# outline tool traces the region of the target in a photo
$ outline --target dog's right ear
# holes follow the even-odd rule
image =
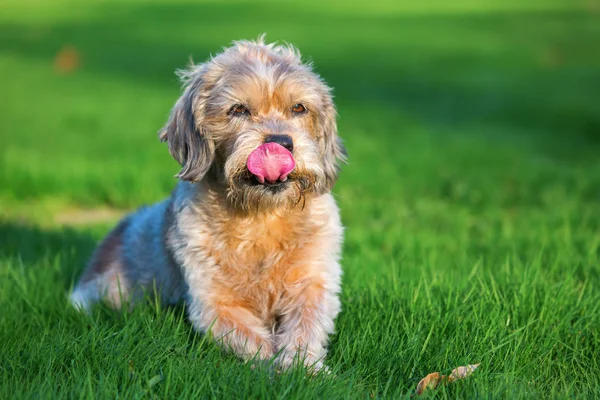
[[[171,111],[167,124],[159,132],[159,140],[167,142],[171,155],[178,161],[182,168],[176,177],[183,180],[196,182],[201,180],[210,168],[214,159],[214,144],[208,138],[202,126],[203,102],[198,100],[205,84],[203,78],[205,66],[192,66],[188,71],[178,72],[184,83],[184,91]]]

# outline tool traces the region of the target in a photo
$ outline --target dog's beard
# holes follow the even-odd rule
[[[291,209],[300,206],[304,206],[307,195],[315,191],[315,186],[316,178],[313,173],[306,171],[295,171],[290,174],[285,182],[279,182],[272,184],[260,184],[255,178],[247,169],[244,169],[228,177],[227,188],[227,198],[231,205],[242,211],[252,213]]]
[[[267,183],[259,183],[254,175],[247,169],[247,161],[250,153],[263,143],[261,138],[248,135],[240,135],[237,142],[228,156],[224,157],[223,177],[226,187],[227,201],[236,209],[250,213],[291,209],[305,204],[306,196],[319,190],[324,177],[318,178],[322,174],[322,168],[315,163],[316,153],[312,147],[312,143],[303,143],[299,139],[294,154],[296,166],[284,182]],[[306,168],[309,164],[314,168]],[[305,157],[312,161],[306,161]]]

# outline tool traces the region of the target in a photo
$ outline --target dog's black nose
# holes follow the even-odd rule
[[[270,135],[265,138],[265,143],[269,143],[271,142],[276,143],[284,147],[291,152],[292,150],[293,152],[293,141],[291,137],[287,135],[275,134],[277,135]]]

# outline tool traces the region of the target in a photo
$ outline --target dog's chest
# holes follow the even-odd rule
[[[290,216],[286,218],[269,218],[243,221],[232,221],[219,236],[215,255],[218,266],[218,279],[238,295],[256,303],[256,307],[266,307],[271,308],[281,295],[286,286],[294,285],[308,273],[307,256],[306,250],[307,246],[314,237],[315,229],[307,220]]]
[[[306,221],[301,221],[297,218],[283,218],[271,217],[260,219],[241,221],[232,221],[221,234],[223,249],[220,255],[223,265],[236,269],[243,269],[248,273],[262,276],[269,273],[269,270],[283,268],[295,262],[301,255],[301,250],[310,239],[313,231]]]

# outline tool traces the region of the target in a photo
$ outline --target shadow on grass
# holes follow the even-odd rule
[[[335,87],[343,118],[344,104],[383,106],[431,125],[460,127],[465,126],[493,125],[573,138],[577,137],[581,145],[600,142],[600,107],[595,99],[600,86],[599,59],[593,50],[600,31],[591,24],[595,17],[585,11],[557,12],[502,12],[479,14],[439,14],[372,16],[294,11],[259,3],[243,7],[244,13],[232,12],[233,4],[144,4],[134,3],[99,7],[93,19],[49,25],[7,25],[0,27],[0,52],[51,62],[57,51],[67,44],[75,46],[82,53],[83,69],[95,73],[113,75],[145,84],[177,86],[173,71],[185,65],[192,54],[200,62],[234,39],[251,38],[268,31],[270,40],[285,39],[294,43],[316,62],[317,69]]]
[[[60,282],[64,284],[64,289],[68,288],[83,270],[98,241],[89,230],[78,230],[67,227],[63,227],[52,229],[47,229],[16,222],[0,221],[0,260],[18,260],[17,265],[21,265],[27,268],[44,268],[55,262],[61,264],[57,267]]]
[[[163,306],[158,298],[149,294],[133,309],[115,310],[101,303],[96,305],[89,318],[85,318],[69,306],[67,298],[69,291],[84,269],[101,235],[96,235],[90,230],[63,227],[48,229],[12,222],[2,221],[0,225],[0,272],[12,283],[4,287],[4,306],[21,309],[21,313],[14,317],[18,319],[25,315],[37,317],[33,323],[45,329],[60,325],[65,316],[64,310],[68,310],[67,318],[71,321],[88,321],[84,325],[90,328],[102,323],[105,327],[113,325],[124,327],[130,316],[141,314],[157,317],[167,312],[172,324],[181,319],[187,319],[183,302]]]

